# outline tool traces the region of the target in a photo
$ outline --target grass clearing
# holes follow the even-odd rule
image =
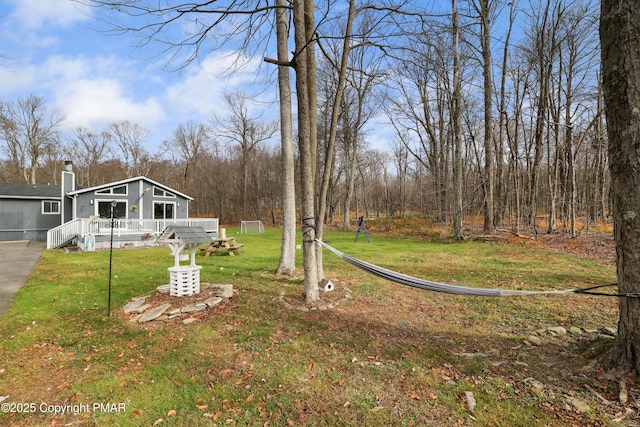
[[[584,349],[598,341],[598,330],[617,323],[617,300],[578,295],[500,298],[465,297],[427,292],[390,283],[361,272],[325,250],[325,274],[335,282],[337,290],[321,297],[340,302],[331,309],[303,311],[301,277],[288,278],[273,274],[279,257],[280,232],[269,228],[265,234],[238,237],[245,246],[239,256],[197,256],[203,282],[234,284],[237,295],[192,325],[172,321],[141,327],[122,316],[122,307],[134,297],[145,294],[168,281],[167,268],[174,263],[168,248],[125,250],[113,252],[112,317],[107,317],[108,252],[65,254],[61,251],[46,251],[0,323],[0,395],[9,403],[36,403],[34,413],[0,412],[0,425],[84,425],[107,426],[173,425],[327,426],[394,425],[554,426],[575,425],[601,425],[613,416],[616,406],[603,407],[594,392],[614,402],[618,386],[590,363]],[[353,242],[354,233],[331,231],[324,235],[335,247],[351,255],[397,271],[437,281],[473,286],[524,289],[565,289],[615,281],[613,266],[531,247],[475,242],[430,242],[406,236],[371,236],[371,243]],[[40,411],[40,405],[124,404],[125,411],[94,410],[57,414]],[[558,326],[581,328],[581,335],[541,335],[542,345],[532,345],[527,338],[540,330]],[[587,402],[592,410],[580,413],[565,403],[567,394]],[[474,413],[468,412],[464,394],[472,391],[478,403]],[[279,301],[283,291],[288,306]],[[240,231],[229,227],[228,234]]]

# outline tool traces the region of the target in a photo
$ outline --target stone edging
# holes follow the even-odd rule
[[[173,297],[172,302],[167,302],[157,306],[145,302],[152,294],[148,294],[134,298],[129,303],[124,306],[123,311],[125,315],[131,314],[135,316],[129,322],[144,323],[152,321],[165,321],[182,318],[184,314],[193,313],[216,307],[226,300],[230,299],[234,294],[233,284],[215,284],[201,283],[201,289],[202,297],[200,300],[186,304],[181,301],[181,297]],[[162,293],[169,293],[168,285],[158,286],[156,291]],[[190,316],[181,321],[186,324],[190,323],[197,320]],[[179,306],[172,309],[173,304]]]

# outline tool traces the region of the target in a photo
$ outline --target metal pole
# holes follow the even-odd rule
[[[117,203],[115,200],[111,202],[110,217],[111,224],[110,237],[110,246],[109,269],[108,294],[108,317],[112,316],[111,315],[111,298],[112,276],[112,267],[113,245],[113,240],[114,218],[114,210]]]

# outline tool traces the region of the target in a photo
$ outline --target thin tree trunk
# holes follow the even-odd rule
[[[318,217],[316,223],[317,238],[321,240],[323,236],[325,218],[327,209],[327,196],[331,180],[336,139],[340,106],[344,91],[351,41],[352,26],[355,15],[355,0],[350,0],[342,54],[336,91],[335,100],[332,107],[329,131],[329,137],[326,149],[325,162],[322,178],[318,208]],[[324,281],[323,258],[322,247],[319,242],[316,248],[316,253],[318,277],[319,282]]]
[[[453,117],[453,175],[454,209],[454,238],[459,240],[464,239],[462,225],[463,214],[462,207],[462,188],[463,184],[461,126],[461,110],[460,106],[461,88],[460,63],[460,57],[458,49],[458,39],[459,35],[458,20],[457,0],[452,0],[452,10],[453,52],[454,56],[453,77],[453,97],[452,101],[453,107],[452,111]]]
[[[494,198],[495,176],[493,141],[493,105],[492,98],[493,94],[492,73],[491,36],[491,31],[489,17],[490,11],[489,0],[480,0],[480,8],[481,32],[480,36],[481,40],[483,64],[484,106],[484,146],[485,152],[484,181],[483,179],[485,196],[484,213],[484,233],[492,233],[494,229]]]
[[[504,142],[507,123],[506,102],[506,82],[508,58],[510,42],[513,25],[515,18],[513,1],[510,6],[509,24],[504,43],[501,70],[499,100],[499,125],[498,123],[499,135],[497,141],[496,159],[498,183],[497,196],[499,200],[495,207],[496,216],[493,218],[502,223],[504,217],[508,199],[508,180],[507,173],[504,172]]]

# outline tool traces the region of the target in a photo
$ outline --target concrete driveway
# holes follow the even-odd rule
[[[11,301],[16,293],[23,285],[46,246],[46,242],[37,242],[21,241],[19,242],[0,242],[0,317],[2,317],[11,304]]]

